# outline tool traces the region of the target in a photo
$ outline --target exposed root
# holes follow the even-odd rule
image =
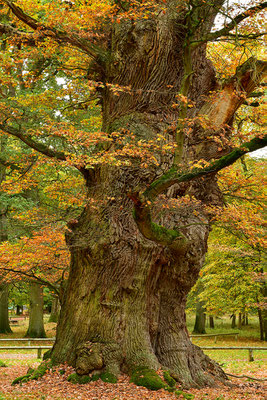
[[[52,367],[52,363],[51,360],[46,360],[48,361],[44,361],[35,369],[29,368],[29,369],[26,375],[16,378],[12,383],[12,385],[19,384],[27,382],[31,380],[36,380],[40,378]]]
[[[225,374],[228,376],[229,376],[237,378],[246,378],[248,379],[262,382],[267,381],[267,379],[265,378],[262,379],[249,376],[245,375],[236,375],[228,373]]]

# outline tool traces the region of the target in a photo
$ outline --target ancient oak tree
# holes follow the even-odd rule
[[[243,61],[229,79],[218,81],[214,67],[207,56],[207,43],[221,39],[237,41],[261,40],[260,28],[252,32],[246,25],[246,21],[256,21],[266,6],[266,2],[257,2],[239,10],[232,9],[221,0],[100,1],[40,1],[22,0],[17,3],[3,0],[0,30],[3,40],[8,42],[16,59],[15,68],[20,65],[29,72],[20,74],[20,80],[41,80],[44,90],[29,107],[30,92],[24,100],[12,100],[12,108],[5,107],[2,101],[0,129],[3,133],[19,139],[36,151],[79,169],[88,187],[88,204],[78,219],[70,221],[66,235],[71,257],[69,276],[64,295],[56,340],[51,355],[53,363],[67,362],[75,366],[78,373],[84,375],[100,370],[117,375],[122,371],[130,374],[139,365],[155,370],[161,367],[170,370],[173,377],[187,387],[212,385],[216,379],[226,379],[220,367],[189,341],[185,318],[185,306],[187,294],[196,281],[207,250],[207,241],[210,229],[211,207],[222,205],[222,197],[216,181],[216,173],[249,152],[266,145],[266,136],[248,137],[246,142],[235,148],[231,141],[235,113],[260,84],[266,72],[266,63],[252,56]],[[102,129],[88,131],[85,118],[78,118],[80,112],[91,114],[90,101],[102,109]],[[64,89],[58,99],[45,87],[50,74],[64,74]],[[57,110],[57,103],[64,102],[67,96],[69,103],[52,116],[46,111],[50,106]],[[215,17],[221,13],[225,24],[214,27]],[[30,60],[34,53],[37,60],[29,75]],[[86,85],[91,88],[85,97]]]

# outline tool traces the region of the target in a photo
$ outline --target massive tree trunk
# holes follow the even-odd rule
[[[104,83],[99,87],[103,100],[103,130],[110,134],[117,131],[123,136],[116,141],[116,135],[101,149],[109,151],[110,161],[114,159],[113,150],[118,155],[121,140],[129,141],[120,154],[121,165],[108,166],[104,163],[92,169],[82,169],[88,188],[89,203],[77,221],[70,223],[66,236],[71,254],[70,272],[64,296],[52,358],[54,362],[68,362],[75,366],[79,375],[105,369],[117,375],[121,371],[130,372],[134,367],[142,365],[155,369],[161,366],[170,369],[177,380],[186,386],[201,386],[214,383],[214,378],[227,379],[218,365],[205,356],[199,348],[191,343],[186,327],[185,314],[186,296],[196,281],[204,260],[210,228],[210,215],[205,206],[223,204],[213,168],[203,177],[188,182],[178,179],[183,172],[190,171],[190,162],[218,158],[229,151],[226,145],[221,152],[219,141],[229,138],[234,113],[244,100],[244,93],[250,93],[256,85],[262,70],[254,76],[250,62],[240,69],[235,77],[219,88],[216,82],[214,69],[206,57],[206,44],[197,42],[210,32],[215,16],[223,1],[216,0],[214,7],[204,2],[188,11],[186,2],[177,7],[177,1],[167,0],[165,12],[159,10],[151,17],[123,21],[113,26],[108,45],[111,55],[95,57]],[[11,7],[18,17],[35,29],[40,26],[29,19],[12,3]],[[86,51],[86,35],[79,41],[73,34],[70,42]],[[177,145],[175,152],[166,154],[159,148],[167,143]],[[172,200],[172,209],[165,213],[161,202]],[[54,30],[40,29],[41,34],[57,35]],[[112,84],[126,89],[117,93],[113,92]],[[187,96],[192,103],[192,112],[185,104]],[[133,139],[140,144],[140,151],[131,145]],[[149,145],[153,147],[154,161],[149,156]],[[156,202],[157,197],[164,192],[167,196]],[[189,120],[198,114],[199,120]],[[58,40],[64,40],[65,36],[60,34]],[[210,91],[217,92],[209,98]],[[54,154],[51,148],[46,154]],[[141,147],[144,141],[148,147]]]
[[[45,338],[46,336],[43,319],[43,288],[37,283],[33,282],[29,284],[29,296],[30,300],[29,317],[29,324],[27,332],[25,336],[35,338]]]
[[[88,205],[76,224],[72,223],[66,237],[71,253],[71,262],[69,278],[63,302],[52,359],[56,362],[66,361],[76,366],[77,373],[84,374],[103,368],[117,375],[120,370],[128,372],[135,366],[147,366],[154,369],[163,366],[171,370],[178,380],[186,386],[201,386],[214,383],[213,378],[226,378],[222,370],[191,343],[186,326],[185,311],[186,296],[196,281],[205,256],[209,229],[209,219],[203,207],[196,202],[192,204],[178,204],[172,214],[159,214],[160,207],[154,207],[153,217],[156,222],[170,229],[181,226],[182,236],[170,245],[164,245],[165,241],[158,238],[158,232],[152,231],[157,240],[151,240],[140,215],[133,216],[133,203],[127,194],[144,189],[155,179],[167,171],[173,162],[173,157],[157,154],[158,165],[148,168],[142,168],[133,160],[131,166],[124,165],[119,169],[102,167],[87,175],[89,197],[94,199],[95,204],[99,204],[98,210]],[[115,59],[108,69],[106,81],[123,86],[132,86],[132,93],[123,93],[118,97],[113,95],[111,90],[106,89],[104,96],[104,129],[108,132],[118,131],[133,132],[138,140],[154,141],[158,134],[163,135],[169,143],[173,141],[174,127],[179,114],[173,107],[184,76],[183,55],[183,39],[185,32],[183,28],[173,36],[174,25],[180,22],[169,13],[158,20],[137,22],[133,27],[125,25],[116,27],[112,42]],[[193,63],[195,71],[189,95],[200,110],[204,98],[215,85],[214,70],[205,55],[205,45],[194,52]],[[167,193],[168,198],[175,198],[187,193],[199,200],[206,199],[211,203],[219,199],[216,178],[200,180],[193,184],[172,186]],[[196,149],[196,143],[187,141],[181,160],[185,167],[192,158],[202,158],[208,146]],[[82,344],[89,341],[97,344],[92,345],[95,352],[102,351],[102,355],[86,361],[86,347]],[[213,155],[209,143],[210,153],[207,159]]]

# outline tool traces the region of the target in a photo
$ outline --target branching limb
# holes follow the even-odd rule
[[[233,164],[245,154],[249,153],[267,146],[267,134],[263,138],[259,137],[255,138],[250,141],[245,143],[240,147],[235,149],[228,154],[215,161],[211,162],[210,165],[204,168],[194,168],[190,171],[182,172],[178,172],[172,169],[167,173],[157,180],[153,182],[150,186],[144,193],[145,198],[150,201],[153,201],[156,197],[167,189],[174,184],[184,182],[190,181],[194,179],[209,175],[210,174],[214,174],[227,167]]]
[[[51,158],[55,158],[62,161],[66,161],[66,156],[64,153],[51,148],[35,140],[29,135],[23,133],[18,129],[3,123],[0,123],[0,130],[3,130],[2,131],[18,138],[30,147],[39,152]]]
[[[256,138],[244,144],[239,148],[237,148],[227,155],[213,162],[205,168],[194,168],[190,171],[182,172],[178,173],[174,168],[153,183],[143,194],[139,193],[132,193],[128,196],[134,201],[134,218],[139,230],[146,238],[164,246],[166,246],[178,252],[186,252],[188,241],[184,235],[177,230],[168,229],[152,222],[150,207],[151,202],[153,202],[158,195],[174,184],[188,181],[205,176],[216,173],[227,166],[231,165],[245,154],[267,146],[267,134],[262,138]]]
[[[9,25],[0,23],[0,35],[6,34],[5,35],[14,37],[26,44],[30,46],[36,46],[36,37],[31,33],[27,33],[17,29]]]
[[[59,43],[68,43],[80,49],[92,57],[96,60],[104,59],[106,56],[106,52],[101,48],[89,42],[88,38],[81,38],[78,34],[74,33],[69,34],[65,31],[50,27],[43,24],[26,14],[20,7],[16,5],[11,1],[3,0],[4,2],[10,9],[15,16],[36,32],[36,34],[31,38],[30,34],[23,34],[22,32],[15,30],[10,27],[6,25],[0,25],[0,32],[10,34],[14,33],[18,34],[27,41],[30,40],[30,44],[34,37],[36,41],[47,37],[52,39]]]
[[[36,276],[32,271],[31,273],[11,268],[7,268],[1,267],[1,270],[24,276],[30,280],[37,282],[50,288],[58,295],[60,295],[60,289],[58,285],[54,284],[53,284],[47,280],[44,279],[38,276]]]
[[[238,24],[247,18],[251,16],[251,15],[267,8],[267,2],[263,2],[263,3],[257,5],[249,8],[243,12],[239,14],[234,18],[226,25],[221,29],[217,31],[208,34],[200,40],[198,41],[193,41],[193,43],[194,49],[203,43],[205,43],[211,41],[213,41],[220,37],[227,36],[233,29],[237,27]]]
[[[174,184],[191,181],[195,179],[217,173],[222,169],[232,164],[247,153],[261,148],[267,146],[267,135],[263,137],[258,137],[244,144],[240,147],[235,149],[228,154],[220,158],[210,162],[205,168],[194,167],[190,170],[183,171],[179,171],[176,164],[165,174],[150,185],[142,194],[136,193],[129,196],[133,201],[135,206],[134,218],[141,233],[147,238],[163,245],[181,250],[186,248],[186,239],[181,235],[179,231],[170,230],[153,223],[151,218],[150,205],[156,198],[160,194]],[[203,107],[200,112],[200,117],[205,117],[209,122],[215,131],[222,129],[229,123],[239,106],[244,102],[246,97],[252,93],[259,84],[266,73],[266,62],[256,60],[251,58],[238,68],[235,75],[227,82],[223,88],[212,96]],[[205,137],[208,134],[205,129]]]

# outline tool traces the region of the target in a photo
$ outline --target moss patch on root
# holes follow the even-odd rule
[[[138,386],[142,386],[147,388],[148,389],[152,390],[167,389],[168,387],[164,381],[159,377],[155,371],[147,367],[139,367],[135,369],[132,373],[130,382],[134,383]]]
[[[117,383],[117,378],[114,374],[107,372],[105,372],[100,374],[100,378],[103,382],[114,383],[114,384]]]
[[[175,393],[178,398],[180,398],[181,394],[184,398],[184,399],[188,400],[192,400],[194,397],[194,395],[192,394],[186,393],[180,390],[176,390]]]
[[[117,378],[114,374],[107,372],[102,372],[104,373],[96,374],[92,375],[91,380],[92,381],[96,381],[100,379],[104,382],[111,383],[117,383]]]
[[[69,375],[67,379],[67,381],[68,381],[75,384],[86,384],[90,382],[92,380],[90,376],[86,375],[79,375],[76,373],[72,373],[74,374]]]
[[[52,366],[52,362],[50,361],[44,361],[46,362],[42,362],[36,369],[29,369],[26,375],[16,378],[12,383],[12,385],[16,385],[15,384],[28,382],[30,380],[36,380],[42,377]]]
[[[174,378],[171,377],[173,376],[171,376],[169,371],[163,371],[163,375],[164,379],[166,382],[170,387],[170,388],[174,388],[176,386],[176,382]]]

